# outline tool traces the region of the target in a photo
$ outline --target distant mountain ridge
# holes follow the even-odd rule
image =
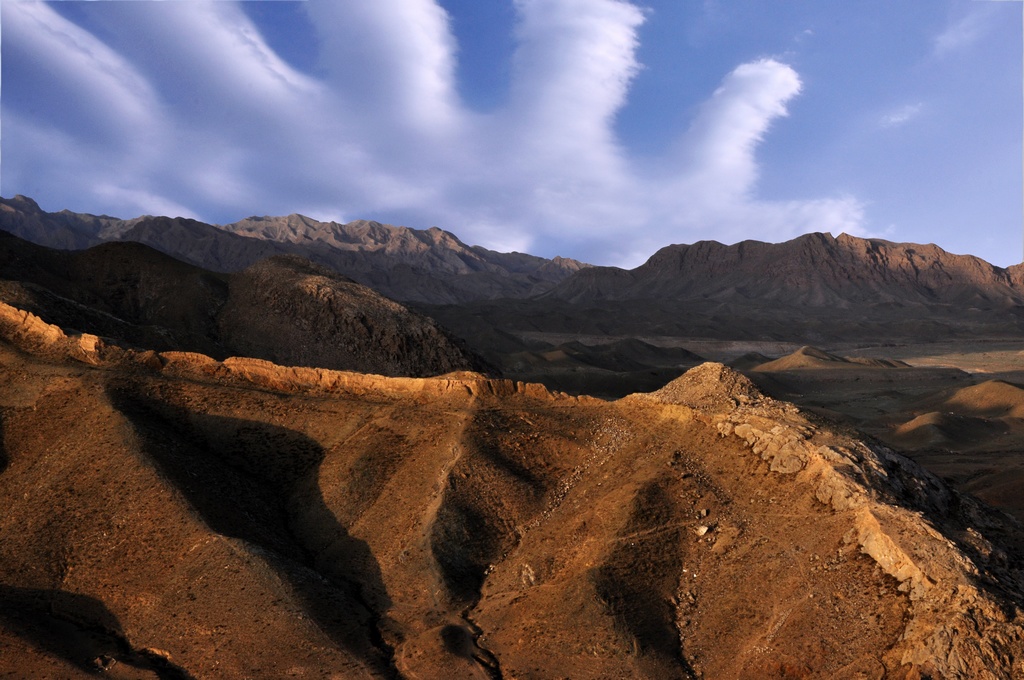
[[[269,257],[285,254],[299,255],[362,283],[395,300],[434,303],[457,303],[471,300],[509,297],[524,298],[544,292],[573,273],[590,265],[566,258],[549,259],[521,253],[501,253],[478,246],[468,246],[451,233],[437,228],[421,230],[361,220],[345,224],[319,221],[297,214],[280,217],[251,217],[229,225],[217,226],[190,219],[146,216],[127,220],[62,211],[55,213],[44,212],[31,198],[16,196],[11,199],[0,198],[0,229],[44,246],[66,249],[82,249],[107,241],[134,241],[144,243],[165,253],[207,269],[224,272],[239,271]]]
[[[930,339],[941,337],[1017,337],[1024,329],[1024,264],[1002,269],[973,256],[950,254],[937,246],[890,242],[882,239],[814,233],[776,244],[749,240],[730,246],[713,241],[665,246],[635,270],[592,266],[564,258],[546,259],[519,253],[499,253],[463,243],[455,235],[437,228],[418,230],[365,221],[342,224],[320,222],[304,216],[252,217],[222,228],[183,218],[144,217],[131,220],[42,211],[31,198],[0,199],[0,229],[55,247],[79,247],[105,240],[137,240],[185,261],[216,271],[239,271],[269,257],[290,254],[304,257],[436,318],[483,355],[531,349],[515,340],[525,333],[579,334],[620,337],[672,337],[756,339],[814,344],[840,340],[862,341]]]
[[[234,234],[283,245],[313,260],[325,264],[395,299],[419,302],[462,302],[475,299],[522,298],[542,293],[572,274],[590,265],[566,258],[549,259],[522,253],[501,253],[478,246],[468,246],[451,233],[436,227],[424,230],[390,226],[373,221],[359,220],[344,224],[317,221],[307,217],[293,214],[285,217],[251,217],[221,228]]]
[[[1002,269],[973,256],[951,254],[934,245],[895,243],[879,239],[865,239],[843,234],[811,233],[780,244],[746,241],[729,246],[713,241],[664,247],[638,268],[628,271],[610,267],[594,267],[576,274],[546,294],[550,297],[571,302],[593,302],[601,300],[676,299],[773,302],[814,307],[849,306],[863,302],[902,304],[938,302],[989,306],[1020,305],[1024,300],[1024,265]]]
[[[534,299],[495,303],[483,300],[458,307],[420,307],[463,338],[484,337],[477,329],[488,324],[492,336],[537,337],[546,333],[561,337],[567,334],[613,337],[661,337],[780,341],[798,343],[928,341],[940,338],[1018,338],[1024,330],[1024,265],[1000,268],[973,256],[951,254],[938,247],[813,232],[780,244],[748,241],[729,246],[713,241],[664,247],[638,268],[592,267],[583,269]],[[495,353],[485,342],[470,345],[486,356]]]

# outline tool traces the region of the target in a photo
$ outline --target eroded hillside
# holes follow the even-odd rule
[[[292,255],[272,257],[233,274],[221,274],[195,267],[139,243],[107,243],[82,251],[61,251],[38,246],[0,231],[0,299],[35,314],[68,331],[85,332],[143,349],[195,351],[221,358],[240,354],[292,365],[313,366],[391,375],[421,376],[482,367],[481,362],[434,321],[332,271]]]
[[[75,336],[6,306],[0,325],[0,420],[3,434],[0,491],[8,506],[0,517],[0,672],[31,677],[84,677],[104,668],[110,677],[209,678],[257,677],[702,678],[1012,678],[1024,674],[1021,561],[1002,539],[1020,526],[961,495],[904,458],[763,396],[743,377],[718,364],[703,364],[655,393],[606,402],[466,373],[430,378],[390,378],[175,352],[141,352],[108,346],[94,336]]]

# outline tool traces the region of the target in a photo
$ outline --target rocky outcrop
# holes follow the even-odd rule
[[[1024,650],[1024,573],[983,535],[1007,519],[956,493],[923,468],[885,448],[819,427],[792,405],[761,396],[750,381],[720,364],[704,364],[657,392],[631,398],[689,406],[725,437],[738,438],[768,465],[773,473],[794,476],[794,482],[812,489],[816,499],[843,517],[850,527],[842,541],[871,558],[887,574],[899,581],[899,590],[909,595],[910,607],[903,635],[889,653],[904,665],[912,665],[931,678],[1002,678],[1024,673],[1017,650]],[[1007,607],[1006,594],[1010,594],[1014,604]]]

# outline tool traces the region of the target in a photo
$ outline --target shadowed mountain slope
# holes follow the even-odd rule
[[[390,375],[430,375],[481,367],[480,362],[432,321],[362,286],[295,256],[281,256],[260,262],[239,273],[219,274],[191,266],[139,243],[107,243],[82,251],[61,251],[45,248],[0,232],[0,299],[27,310],[65,329],[91,333],[147,349],[199,351],[219,358],[240,354],[296,365],[353,370]]]
[[[782,677],[1003,679],[1021,676],[1024,653],[1024,581],[1020,556],[1005,539],[1021,529],[898,455],[761,395],[749,381],[719,364],[703,364],[657,392],[609,402],[550,393],[542,387],[466,374],[429,378],[392,378],[180,353],[140,353],[73,336],[9,306],[0,307],[0,421],[3,427],[0,492],[8,505],[0,516],[0,601],[19,610],[0,616],[0,675],[83,678],[105,667],[113,677],[179,677],[752,678]]]
[[[430,319],[415,313],[367,288],[296,256],[284,256],[264,261],[229,276],[229,297],[217,316],[223,343],[239,355],[265,358],[281,364],[333,368],[379,374],[420,376],[481,368],[481,364]]]

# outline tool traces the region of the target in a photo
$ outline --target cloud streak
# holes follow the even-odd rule
[[[892,128],[899,127],[906,124],[920,115],[924,109],[924,104],[919,102],[912,104],[907,104],[899,107],[883,115],[880,120],[880,125],[884,128]]]
[[[856,231],[863,222],[863,206],[850,195],[769,201],[758,197],[758,147],[803,86],[792,67],[772,59],[751,60],[725,75],[676,144],[657,159],[633,158],[613,130],[638,71],[638,30],[647,17],[626,0],[515,0],[517,46],[507,106],[483,115],[462,104],[456,83],[457,47],[446,12],[432,0],[378,0],[372,3],[311,0],[304,4],[318,32],[320,63],[316,76],[298,72],[273,51],[236,3],[107,3],[87,9],[105,29],[101,40],[42,3],[4,3],[5,68],[23,75],[44,68],[58,77],[39,80],[4,99],[4,193],[30,193],[45,205],[131,216],[140,212],[181,213],[223,223],[254,213],[304,212],[316,217],[389,219],[423,227],[436,224],[489,247],[564,254],[599,262],[634,265],[660,245],[706,238],[785,238],[808,230]],[[36,117],[33,108],[70,97],[81,104],[79,116],[63,111]]]
[[[989,30],[996,9],[993,5],[1000,0],[972,3],[971,11],[950,22],[945,29],[934,38],[933,45],[934,54],[939,57],[943,57],[967,48],[977,43]]]

